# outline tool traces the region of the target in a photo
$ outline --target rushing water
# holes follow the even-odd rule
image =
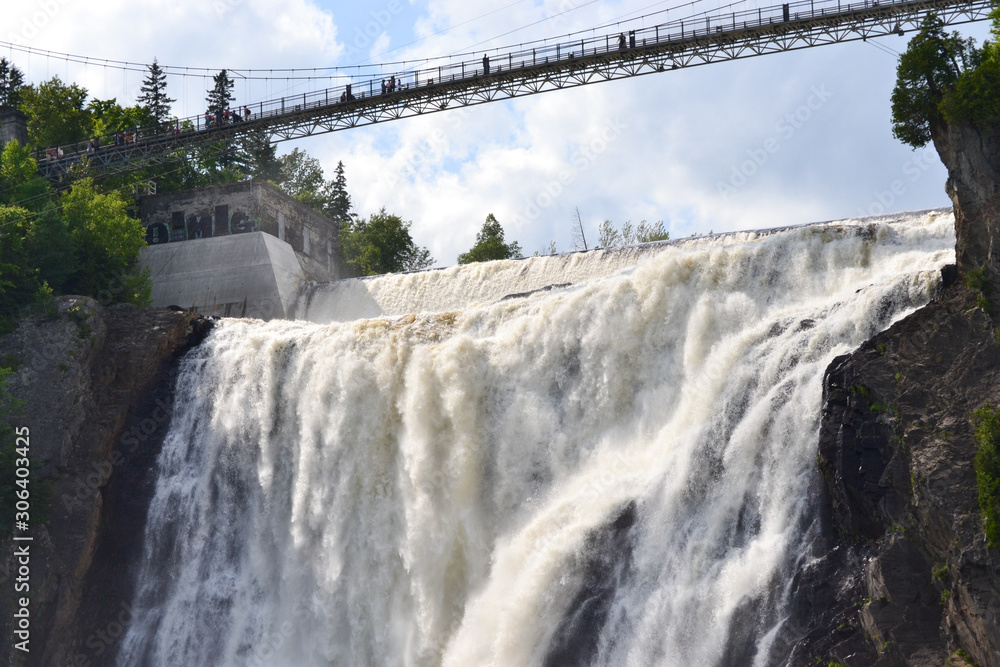
[[[934,295],[941,267],[955,258],[951,215],[934,212],[858,224],[813,225],[770,234],[740,233],[666,246],[610,273],[582,268],[573,285],[485,303],[483,295],[526,291],[519,282],[475,286],[477,280],[495,281],[510,266],[474,267],[379,279],[382,302],[416,303],[450,276],[478,303],[443,311],[333,323],[226,320],[183,361],[173,422],[161,455],[135,602],[135,618],[118,657],[121,665],[664,665],[774,664],[783,660],[777,647],[790,581],[812,541],[818,476],[815,461],[823,372],[834,356],[851,350]],[[510,275],[523,275],[548,258],[511,263]],[[323,318],[336,317],[337,297],[326,294]],[[341,288],[346,310],[359,293]]]

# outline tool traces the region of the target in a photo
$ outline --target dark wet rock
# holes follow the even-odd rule
[[[109,661],[130,615],[131,581],[126,563],[134,562],[140,550],[146,511],[152,490],[152,469],[171,416],[173,384],[179,356],[206,337],[214,322],[195,313],[117,305],[104,307],[91,298],[67,296],[56,299],[56,309],[50,316],[27,319],[12,333],[0,339],[0,354],[13,355],[21,362],[9,385],[12,393],[26,402],[18,423],[30,429],[32,459],[51,490],[48,522],[31,526],[31,650],[24,665],[102,665]],[[9,638],[11,595],[0,596],[0,626]],[[7,588],[12,571],[12,546],[3,549],[3,586]],[[4,643],[2,665],[11,661],[11,642]]]
[[[1000,667],[1000,552],[985,545],[973,463],[976,447],[970,413],[985,402],[1000,404],[1000,351],[993,321],[977,304],[976,295],[957,282],[928,305],[870,340],[854,353],[836,359],[828,369],[818,459],[826,484],[825,541],[819,558],[797,579],[792,624],[803,636],[791,654],[790,664],[807,665],[828,661],[845,665],[961,665],[966,654],[983,667]]]
[[[597,654],[601,632],[607,622],[615,594],[623,585],[624,579],[629,576],[632,554],[631,530],[637,519],[637,508],[635,503],[629,503],[612,522],[594,533],[587,541],[582,568],[583,582],[554,635],[544,662],[545,667],[564,667],[589,664]]]

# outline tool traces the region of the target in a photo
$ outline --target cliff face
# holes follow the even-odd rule
[[[112,653],[130,613],[131,581],[121,563],[134,562],[141,538],[152,484],[148,477],[169,423],[173,375],[179,355],[204,337],[211,324],[193,313],[146,309],[123,305],[106,308],[86,297],[63,297],[57,300],[57,315],[24,321],[15,332],[0,339],[0,354],[14,355],[21,363],[9,386],[13,394],[26,402],[23,416],[16,423],[29,428],[33,464],[50,486],[49,517],[45,524],[31,524],[30,594],[31,630],[30,653],[21,656],[30,665],[99,665]],[[0,628],[11,638],[12,596],[0,596]],[[12,544],[2,552],[5,582],[16,572]],[[10,654],[2,663],[12,664],[16,656]],[[2,651],[12,651],[9,641]]]
[[[1000,667],[1000,552],[986,544],[977,496],[972,413],[983,404],[1000,405],[1000,330],[987,310],[997,312],[1000,301],[1000,129],[949,124],[935,132],[934,143],[949,173],[946,189],[955,207],[957,265],[944,273],[945,289],[934,302],[872,339],[854,353],[834,360],[827,372],[818,461],[824,478],[822,536],[816,554],[799,577],[790,632],[800,635],[789,663],[806,665],[818,659],[846,665],[973,665]],[[977,293],[957,279],[982,268],[986,270]]]
[[[1000,667],[1000,553],[986,546],[978,504],[973,461],[976,449],[970,413],[985,402],[1000,403],[1000,350],[992,320],[976,304],[976,297],[962,284],[954,284],[932,303],[871,340],[855,353],[838,358],[828,369],[819,461],[827,486],[830,515],[828,541],[833,547],[810,575],[838,582],[835,587],[824,589],[813,580],[802,588],[803,595],[825,590],[827,607],[821,628],[811,636],[798,660],[819,656],[848,665],[961,665],[970,657],[983,667]]]
[[[965,274],[985,264],[994,288],[1000,288],[1000,127],[980,128],[963,124],[953,124],[944,126],[934,133],[934,145],[949,173],[946,190],[954,205],[957,238],[956,257],[959,274]]]

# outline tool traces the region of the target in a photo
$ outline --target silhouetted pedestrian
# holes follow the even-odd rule
[[[490,65],[488,55],[483,55],[483,64],[484,76],[489,75]]]

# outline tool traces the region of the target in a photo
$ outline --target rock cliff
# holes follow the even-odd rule
[[[1000,350],[992,320],[977,304],[977,296],[958,282],[945,289],[937,300],[872,339],[854,353],[836,359],[827,371],[825,406],[820,437],[819,464],[825,480],[829,517],[826,539],[829,550],[803,574],[799,614],[823,617],[793,659],[794,664],[812,664],[816,658],[845,665],[961,665],[1000,666],[1000,552],[986,546],[978,504],[973,461],[976,449],[970,413],[985,402],[1000,403]]]
[[[946,190],[955,205],[957,266],[944,271],[942,292],[936,300],[870,340],[856,352],[836,359],[827,371],[818,460],[823,475],[821,537],[815,554],[798,578],[789,633],[806,636],[796,644],[789,664],[955,666],[1000,667],[1000,552],[986,543],[977,497],[972,412],[983,404],[1000,405],[1000,333],[993,315],[1000,307],[1000,128],[947,125],[936,129],[933,142],[949,172]]]
[[[994,288],[1000,288],[1000,127],[979,127],[963,124],[949,124],[941,127],[934,134],[934,145],[949,173],[946,190],[954,205],[956,224],[956,257],[958,270],[961,276],[984,265]]]
[[[13,334],[0,338],[0,355],[11,355],[20,363],[9,388],[26,403],[18,424],[29,428],[33,464],[50,490],[48,522],[31,524],[30,595],[31,624],[30,653],[14,657],[9,641],[3,647],[5,664],[12,664],[19,657],[29,665],[100,665],[110,655],[128,619],[131,581],[123,564],[136,561],[153,481],[148,478],[170,419],[172,382],[178,356],[205,337],[212,323],[196,314],[119,305],[105,308],[91,298],[60,297],[51,316],[26,319]],[[0,596],[0,623],[4,636],[11,637],[11,597]],[[13,545],[7,544],[2,553],[4,587],[14,571]]]

